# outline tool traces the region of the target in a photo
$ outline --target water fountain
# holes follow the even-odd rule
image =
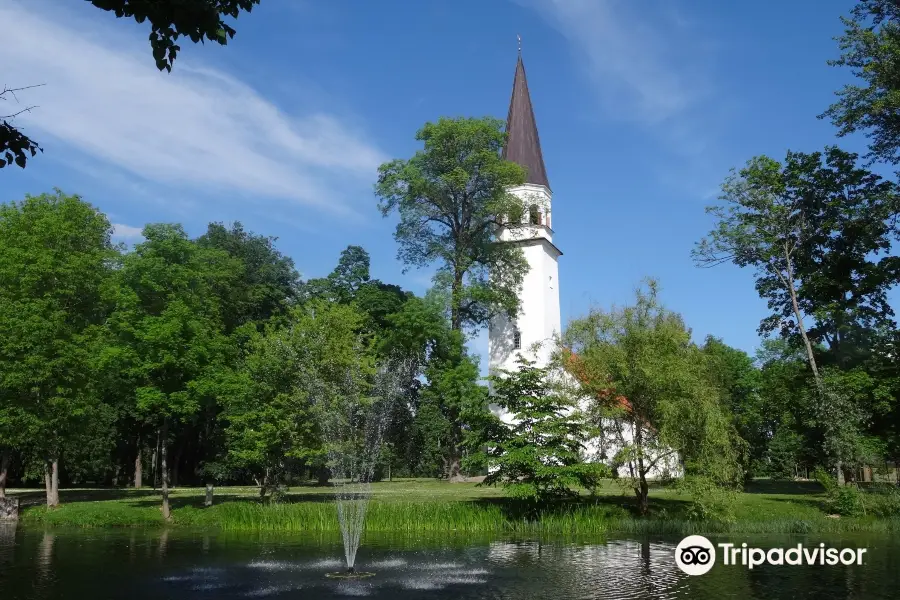
[[[397,403],[408,390],[414,376],[411,359],[397,358],[385,361],[378,367],[370,397],[362,394],[354,383],[355,379],[348,376],[340,399],[321,415],[328,456],[328,466],[331,473],[338,518],[342,535],[347,571],[327,574],[334,578],[356,578],[371,577],[375,573],[357,572],[355,566],[356,556],[364,529],[366,514],[372,493],[371,486],[385,433]]]

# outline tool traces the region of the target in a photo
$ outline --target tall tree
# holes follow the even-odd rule
[[[44,464],[48,507],[58,504],[59,460],[66,438],[89,413],[97,398],[92,387],[92,357],[109,305],[107,291],[116,252],[109,240],[113,229],[105,216],[78,196],[67,195],[58,190],[53,194],[26,197],[24,201],[0,205],[0,392],[5,406],[0,417],[0,427],[11,429],[19,442],[29,440],[25,446]]]
[[[814,318],[808,333],[813,343],[826,345],[829,353],[822,359],[843,369],[850,369],[864,361],[876,346],[882,346],[878,339],[883,331],[891,331],[895,328],[894,313],[888,300],[888,292],[900,279],[900,258],[892,255],[892,245],[900,235],[897,218],[900,213],[900,190],[896,184],[857,166],[858,155],[829,146],[824,152],[788,154],[783,171],[787,193],[797,198],[797,209],[808,224],[795,262],[797,276],[801,283],[798,294],[801,310]]]
[[[417,132],[416,139],[425,145],[409,160],[394,160],[380,166],[376,193],[380,199],[379,208],[385,217],[396,211],[400,218],[394,236],[399,245],[398,258],[408,267],[426,267],[438,263],[435,285],[448,292],[451,326],[454,331],[483,326],[494,312],[505,311],[514,317],[518,309],[518,294],[527,266],[522,251],[509,244],[497,243],[496,234],[505,216],[521,210],[521,201],[507,191],[508,187],[523,184],[525,175],[522,167],[499,156],[506,137],[500,120],[489,118],[442,118],[436,123],[428,123]]]
[[[650,280],[646,290],[638,290],[634,305],[610,311],[593,310],[586,316],[572,321],[562,337],[557,361],[577,378],[581,390],[594,400],[590,409],[601,439],[620,449],[612,461],[625,467],[641,513],[648,512],[649,474],[678,462],[684,465],[687,475],[705,477],[722,486],[731,485],[742,476],[736,456],[741,442],[735,434],[731,418],[723,407],[701,351],[691,343],[689,331],[680,316],[665,309],[659,302],[656,282]]]
[[[836,93],[838,101],[831,105],[819,118],[829,118],[838,127],[841,137],[862,130],[869,139],[869,158],[895,165],[900,161],[900,5],[894,0],[859,0],[848,17],[841,17],[846,30],[837,39],[841,52],[839,59],[828,61],[831,66],[848,67],[859,82],[846,85]]]
[[[304,284],[304,296],[308,299],[316,298],[343,304],[355,304],[368,318],[364,324],[370,332],[382,337],[391,326],[388,319],[390,315],[397,313],[412,295],[398,286],[384,283],[376,279],[371,279],[370,270],[370,257],[367,251],[360,246],[350,245],[342,251],[338,263],[332,272],[327,277],[311,279]]]
[[[129,373],[137,381],[134,396],[137,414],[158,431],[160,442],[160,471],[162,475],[162,515],[169,520],[169,435],[172,427],[194,416],[209,398],[228,370],[224,364],[232,349],[225,333],[217,290],[236,283],[243,265],[222,251],[199,247],[178,225],[149,225],[142,230],[145,240],[125,257],[116,311],[110,319],[110,327],[117,337],[117,345],[107,351],[106,361]]]
[[[763,334],[778,330],[785,336],[797,336],[805,349],[816,392],[820,424],[826,432],[826,446],[832,448],[832,458],[840,480],[843,475],[841,449],[849,446],[836,440],[848,438],[847,427],[852,412],[847,398],[838,397],[845,385],[826,386],[820,367],[823,359],[848,369],[870,355],[875,331],[894,328],[887,292],[900,278],[900,260],[889,255],[891,245],[898,237],[896,218],[900,208],[897,185],[856,166],[857,156],[831,146],[823,153],[788,153],[784,164],[763,156],[752,159],[743,170],[732,174],[723,185],[722,203],[707,210],[717,218],[716,228],[693,251],[699,265],[710,266],[727,262],[756,268],[756,289],[774,312],[759,327]]]
[[[446,296],[451,330],[457,338],[446,347],[458,349],[458,356],[438,363],[446,369],[435,381],[459,380],[471,361],[463,352],[463,333],[482,328],[493,315],[502,311],[514,318],[519,310],[518,294],[528,267],[521,249],[509,244],[498,243],[497,235],[502,227],[519,227],[518,222],[506,223],[506,216],[522,212],[522,202],[507,190],[524,182],[525,172],[519,165],[501,158],[500,152],[506,138],[501,121],[491,118],[441,118],[435,123],[427,123],[417,132],[416,139],[425,146],[408,160],[396,159],[380,166],[376,193],[380,199],[379,208],[385,217],[397,211],[399,219],[394,236],[399,245],[398,258],[408,267],[425,267],[437,264],[435,291]],[[466,385],[454,385],[449,396],[440,395],[432,413],[447,418],[446,453],[450,478],[458,478],[462,455],[463,423],[458,420],[463,406],[478,400],[477,384],[465,376]]]
[[[797,270],[798,255],[805,248],[802,244],[812,233],[812,226],[800,204],[800,199],[794,194],[784,176],[781,163],[762,155],[752,159],[738,172],[733,171],[722,186],[722,204],[708,207],[706,211],[716,219],[716,226],[707,237],[699,242],[692,253],[696,264],[709,267],[731,262],[741,267],[749,266],[756,269],[756,289],[776,313],[761,323],[760,332],[769,332],[779,327],[799,330],[817,389],[822,389],[821,378],[811,342],[808,335],[798,293],[799,277]],[[785,321],[785,316],[793,316],[793,322]]]

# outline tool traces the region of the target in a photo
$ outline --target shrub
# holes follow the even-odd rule
[[[813,476],[823,487],[827,494],[827,508],[830,513],[848,517],[859,516],[866,513],[866,504],[863,495],[855,484],[850,484],[843,486],[839,486],[835,478],[822,467],[817,467],[814,471]]]
[[[873,488],[872,492],[865,495],[865,501],[864,501],[866,512],[877,517],[891,517],[900,516],[900,488],[893,486],[879,486]]]
[[[847,485],[836,488],[829,494],[829,505],[833,513],[843,516],[851,517],[858,516],[865,514],[866,510],[862,495],[857,486],[853,485]]]
[[[687,511],[688,519],[696,521],[711,521],[723,523],[732,523],[736,521],[735,508],[738,498],[737,491],[730,486],[714,481],[711,477],[695,475],[686,477],[678,483],[679,492],[691,497],[691,504]]]
[[[813,477],[825,490],[830,496],[838,487],[836,480],[830,473],[820,466],[817,466],[813,472]]]

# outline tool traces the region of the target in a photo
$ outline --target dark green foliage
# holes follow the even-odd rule
[[[133,19],[138,23],[150,22],[151,30],[149,38],[153,56],[159,69],[170,71],[181,47],[177,44],[178,38],[185,37],[195,43],[209,41],[224,45],[235,35],[236,31],[225,21],[226,17],[237,18],[241,12],[250,12],[254,6],[259,5],[259,0],[90,0],[93,5],[104,10],[113,12],[116,17]]]
[[[740,457],[745,477],[750,479],[754,474],[754,470],[762,460],[777,421],[768,411],[764,398],[760,395],[761,379],[761,372],[747,353],[728,346],[713,336],[708,335],[702,348],[711,378],[719,390],[724,405],[733,416],[735,427],[739,436],[747,443],[747,452]]]
[[[364,316],[351,306],[315,300],[306,305],[293,308],[286,326],[271,325],[251,339],[247,357],[220,397],[224,409],[220,417],[224,425],[226,453],[225,464],[237,475],[250,476],[260,487],[263,495],[283,480],[290,459],[297,459],[302,465],[319,467],[324,463],[324,448],[320,420],[316,413],[331,396],[336,396],[345,383],[344,378],[359,371],[359,377],[364,377],[372,358],[368,342],[358,333]]]
[[[520,357],[518,371],[502,371],[491,377],[493,389],[490,401],[514,415],[514,424],[505,424],[489,413],[484,413],[468,445],[478,452],[472,458],[473,462],[481,463],[489,469],[484,485],[502,484],[510,496],[534,503],[542,503],[556,499],[577,496],[579,488],[594,489],[599,485],[600,479],[611,474],[606,464],[585,462],[582,455],[587,434],[583,421],[577,417],[577,402],[562,389],[554,389],[548,369],[535,367],[533,362]]]
[[[28,107],[14,114],[0,114],[0,168],[14,164],[22,168],[26,166],[28,158],[35,156],[38,151],[43,151],[38,144],[12,125],[11,121],[17,115],[32,108]],[[28,88],[4,88],[0,91],[0,101],[7,100],[11,97],[15,98],[15,93]]]
[[[290,306],[296,303],[300,286],[299,274],[295,271],[293,260],[283,255],[273,246],[277,238],[261,236],[245,231],[240,223],[236,222],[229,229],[220,223],[210,223],[206,233],[198,238],[197,243],[200,247],[219,250],[240,261],[238,277],[234,280],[225,282],[226,286],[216,289],[216,293],[221,299],[222,317],[227,333],[233,332],[242,325],[250,322],[259,323],[284,315]]]
[[[848,67],[859,82],[846,85],[836,93],[838,101],[831,105],[820,118],[828,117],[837,128],[840,136],[863,130],[870,141],[869,147],[871,159],[894,164],[900,162],[900,83],[900,6],[893,0],[859,0],[848,18],[841,18],[846,30],[838,39],[841,54],[838,59],[829,61],[832,66]]]
[[[457,331],[448,331],[442,337],[430,355],[424,369],[424,375],[428,382],[420,394],[423,411],[421,416],[417,414],[416,425],[425,444],[427,461],[424,466],[434,467],[433,458],[441,457],[441,474],[451,479],[460,478],[463,465],[463,448],[467,426],[487,413],[487,388],[479,383],[481,378],[477,361],[466,351],[461,333]]]
[[[793,431],[787,425],[779,428],[768,444],[764,458],[765,465],[761,470],[763,474],[768,475],[776,479],[791,480],[797,476],[796,468],[802,461],[802,454],[804,439],[797,433]]]
[[[483,326],[494,312],[502,311],[514,315],[518,308],[517,292],[527,267],[521,251],[512,245],[495,243],[495,234],[503,218],[522,203],[507,191],[507,187],[524,183],[524,172],[521,167],[500,157],[500,151],[506,138],[501,121],[490,118],[442,119],[435,123],[427,123],[415,136],[425,147],[408,160],[394,160],[380,166],[376,193],[380,199],[379,208],[385,217],[397,211],[400,218],[394,236],[399,245],[398,259],[409,267],[427,267],[437,263],[439,269],[434,284],[448,295],[452,330]]]

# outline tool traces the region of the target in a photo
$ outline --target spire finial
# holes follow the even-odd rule
[[[522,40],[521,35],[517,34],[518,50],[518,52],[521,56],[522,46]]]

